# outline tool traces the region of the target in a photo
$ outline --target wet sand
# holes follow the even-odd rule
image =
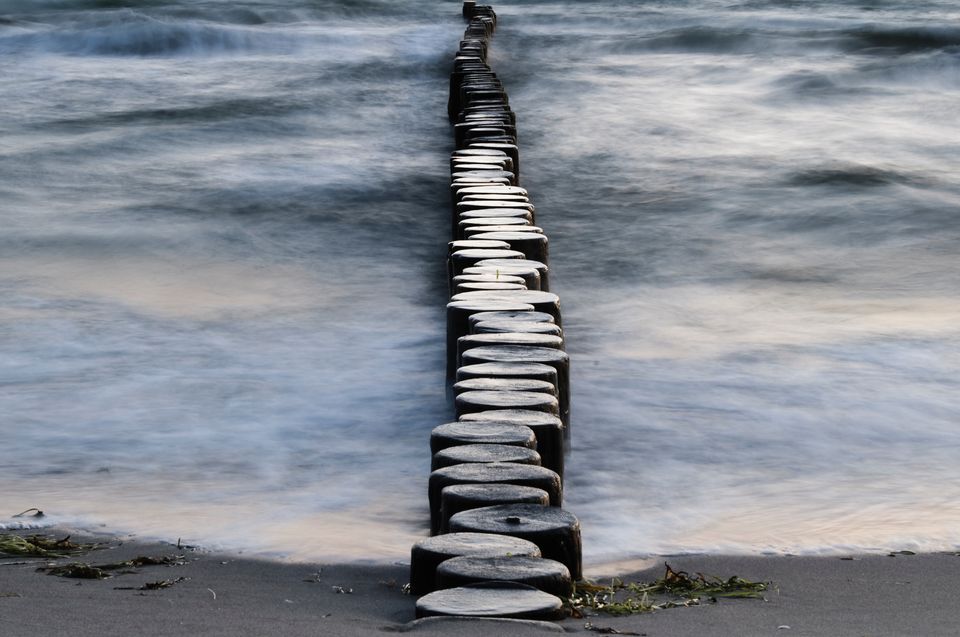
[[[533,635],[563,632],[594,634],[584,626],[652,636],[665,635],[956,635],[960,630],[960,609],[956,602],[960,578],[960,554],[868,555],[837,557],[789,557],[689,556],[654,558],[638,563],[594,567],[589,573],[597,582],[618,571],[625,580],[651,581],[662,575],[664,560],[676,569],[773,582],[765,600],[729,600],[626,617],[599,615],[548,624],[513,622],[414,621],[414,598],[400,590],[407,579],[407,564],[353,564],[285,563],[161,543],[102,537],[107,547],[77,557],[54,560],[59,564],[75,561],[99,564],[145,556],[183,555],[182,565],[140,567],[104,580],[68,579],[36,571],[51,560],[27,558],[0,558],[0,636],[69,635],[84,637],[187,635],[233,636],[258,635],[375,635],[385,631],[432,635]],[[137,590],[141,585],[164,580],[176,582],[160,590]]]

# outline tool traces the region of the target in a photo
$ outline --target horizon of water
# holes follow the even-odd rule
[[[443,388],[444,258],[449,220],[447,159],[453,138],[445,117],[447,74],[463,27],[457,2],[161,2],[0,0],[0,81],[8,106],[0,121],[0,373],[0,519],[29,507],[43,508],[51,521],[296,559],[401,560],[427,529],[428,432],[453,416]],[[565,506],[581,519],[588,563],[678,552],[819,553],[960,548],[960,399],[960,180],[954,168],[960,152],[960,10],[949,3],[716,1],[619,3],[608,1],[503,3],[491,58],[518,115],[523,177],[551,243],[552,284],[561,296],[572,369],[573,445],[567,464]]]

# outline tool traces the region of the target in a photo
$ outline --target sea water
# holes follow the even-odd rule
[[[444,113],[450,60],[464,28],[457,2],[208,1],[0,0],[0,466],[0,519],[36,506],[55,522],[299,559],[401,559],[426,531],[429,430],[453,417],[444,386],[445,244],[449,227],[448,159],[453,137]],[[960,10],[953,2],[838,1],[515,2],[494,5],[501,18],[490,56],[518,115],[523,179],[551,242],[552,283],[562,299],[572,370],[573,443],[567,465],[565,506],[581,518],[587,562],[691,551],[826,553],[862,550],[940,550],[960,547],[960,108]]]

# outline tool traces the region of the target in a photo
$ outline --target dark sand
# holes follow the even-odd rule
[[[373,635],[404,631],[420,635],[535,635],[568,632],[590,635],[584,624],[653,636],[770,635],[960,635],[960,556],[953,554],[835,557],[757,557],[687,556],[647,560],[655,566],[621,576],[626,580],[652,580],[663,575],[663,560],[676,569],[774,582],[765,600],[729,600],[626,617],[594,616],[548,624],[513,622],[414,622],[414,598],[400,591],[407,578],[407,564],[383,565],[289,564],[196,550],[177,549],[175,545],[103,538],[109,547],[57,562],[82,561],[93,564],[119,561],[138,556],[184,555],[185,564],[177,566],[148,566],[104,580],[80,580],[52,576],[36,570],[50,561],[44,559],[0,558],[0,637],[67,635],[82,637],[197,635],[226,636]],[[117,589],[184,577],[188,578],[160,591]]]

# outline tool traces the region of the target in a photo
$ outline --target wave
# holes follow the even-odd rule
[[[941,49],[960,48],[960,28],[941,26],[892,27],[888,26],[869,25],[856,29],[843,31],[843,48],[849,52],[880,54],[902,54],[923,52]]]
[[[809,70],[803,70],[788,74],[775,80],[772,84],[779,90],[787,93],[794,97],[814,97],[818,98],[832,96],[849,91],[846,89],[841,89],[834,80],[824,74]]]
[[[954,89],[960,86],[960,47],[955,50],[948,49],[914,53],[909,55],[881,58],[869,58],[869,62],[860,65],[857,69],[857,73],[866,80],[885,85],[892,83],[902,83],[914,85],[922,85],[938,88]]]
[[[317,107],[306,100],[299,102],[272,97],[246,98],[224,99],[206,104],[135,109],[96,114],[85,117],[68,118],[43,121],[36,124],[37,128],[48,130],[52,127],[67,129],[97,129],[102,126],[125,125],[168,125],[172,123],[191,123],[212,122],[259,117],[279,117]]]
[[[101,15],[87,15],[80,19],[54,25],[22,22],[0,35],[0,53],[40,52],[73,55],[133,56],[164,56],[203,53],[211,54],[257,52],[292,53],[298,48],[297,39],[289,34],[262,28],[215,23],[198,20],[175,20],[155,17],[131,10],[123,10]]]
[[[890,94],[893,89],[873,85],[865,84],[860,74],[828,74],[806,69],[787,74],[771,82],[772,97],[781,100],[830,100],[850,98],[855,99],[877,95]]]
[[[421,18],[435,16],[435,8],[428,4],[407,6],[388,0],[209,0],[137,0],[135,4],[128,0],[0,0],[0,24],[14,16],[22,20],[46,20],[64,17],[89,15],[133,8],[169,18],[189,19],[196,18],[217,22],[252,25],[309,21],[339,17],[357,19],[392,17],[409,18],[413,16]]]
[[[871,55],[901,55],[939,51],[960,52],[960,28],[944,26],[913,26],[905,27],[871,24],[842,29],[816,28],[804,30],[784,31],[777,28],[759,28],[755,24],[722,26],[698,25],[621,37],[606,43],[605,49],[610,53],[679,52],[726,54],[758,53],[763,54],[773,51],[795,50],[799,52],[826,48],[844,52]]]
[[[620,39],[610,43],[608,50],[613,53],[624,53],[670,51],[681,51],[703,53],[739,53],[756,51],[768,38],[754,29],[742,28],[723,28],[703,26],[695,26],[636,36],[628,39]]]
[[[923,182],[916,177],[899,172],[863,165],[837,165],[830,167],[808,169],[797,172],[788,177],[788,183],[797,186],[824,186],[841,185],[863,187],[874,187],[898,184],[919,185]]]

